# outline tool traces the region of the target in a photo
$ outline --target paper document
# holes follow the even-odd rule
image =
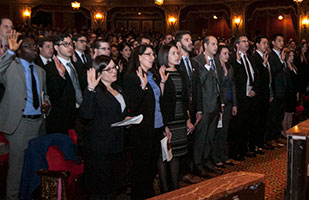
[[[112,127],[125,126],[133,124],[140,124],[143,119],[143,115],[141,113],[140,115],[133,117],[129,119],[118,122],[115,123],[110,126]]]
[[[222,118],[223,116],[221,112],[220,115],[217,126],[217,128],[222,128],[223,126]]]
[[[168,162],[173,158],[172,151],[172,150],[170,147],[169,149],[167,144],[168,138],[166,137],[164,137],[161,141],[162,158],[162,161],[166,161],[165,160]]]

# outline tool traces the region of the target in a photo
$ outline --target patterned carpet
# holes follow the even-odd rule
[[[259,155],[255,158],[248,158],[242,162],[237,162],[237,165],[228,168],[223,171],[226,173],[236,171],[245,171],[254,172],[258,173],[265,174],[265,200],[284,200],[284,191],[286,186],[287,162],[286,164],[287,156],[287,147],[283,147],[279,148],[270,151],[266,151],[264,155]]]

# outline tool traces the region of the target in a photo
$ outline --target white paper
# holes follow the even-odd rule
[[[143,115],[141,113],[140,115],[133,117],[129,119],[118,122],[115,123],[110,126],[112,127],[125,126],[133,124],[140,124],[143,119]]]
[[[220,115],[217,126],[217,128],[222,128],[223,127],[222,118],[222,113],[219,113]]]
[[[166,161],[165,160],[168,162],[173,158],[172,151],[171,147],[170,149],[168,149],[167,144],[168,138],[166,137],[164,137],[161,141],[162,158],[162,161]]]

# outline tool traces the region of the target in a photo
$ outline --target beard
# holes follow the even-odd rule
[[[181,43],[181,47],[185,52],[189,53],[192,52],[193,47],[192,49],[191,47],[191,50],[187,48],[187,47],[182,44]]]

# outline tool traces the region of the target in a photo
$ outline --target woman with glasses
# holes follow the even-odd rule
[[[161,90],[164,86],[166,79],[164,68],[161,72],[161,81],[153,66],[154,64],[155,56],[153,47],[149,45],[139,45],[134,51],[130,61],[128,71],[124,78],[124,89],[127,99],[129,114],[133,116],[143,114],[144,118],[141,124],[132,126],[130,133],[130,139],[132,147],[133,173],[132,182],[132,199],[143,199],[148,198],[154,195],[153,181],[157,172],[156,165],[161,150],[160,147],[160,140],[165,136],[162,134],[166,134],[170,140],[171,135],[169,129],[164,126],[160,103],[161,95]]]
[[[171,181],[171,188],[174,190],[178,188],[179,163],[181,156],[183,156],[188,152],[187,143],[187,132],[192,132],[194,128],[190,120],[189,115],[188,106],[189,102],[186,84],[186,75],[179,72],[177,68],[179,61],[179,57],[178,50],[176,46],[172,44],[166,44],[161,47],[158,54],[158,62],[159,66],[166,66],[166,72],[168,76],[167,80],[163,84],[165,85],[164,90],[162,101],[162,105],[164,113],[164,117],[166,124],[169,128],[172,134],[171,142],[171,146],[173,157],[171,161],[167,163],[160,158],[158,160],[158,166],[160,178],[162,193],[168,192],[167,169],[168,164],[170,173]]]
[[[117,67],[111,58],[103,55],[102,55],[95,58],[93,65],[87,72],[88,87],[85,89],[83,102],[80,108],[80,116],[85,119],[90,120],[88,133],[85,137],[85,187],[90,197],[89,199],[114,199],[116,190],[123,186],[122,179],[123,168],[124,155],[123,157],[124,147],[124,127],[111,127],[111,124],[121,121],[125,118],[126,112],[126,105],[124,97],[121,91],[114,83],[117,78]]]

